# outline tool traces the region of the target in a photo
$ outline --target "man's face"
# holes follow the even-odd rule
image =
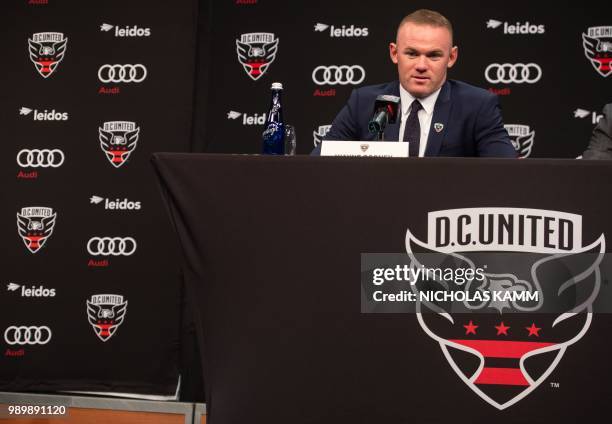
[[[416,24],[410,22],[402,25],[398,31],[396,43],[390,43],[389,47],[391,60],[398,66],[398,74],[401,85],[412,95],[417,98],[424,98],[438,89],[446,80],[447,69],[453,66],[457,59],[458,52],[457,47],[453,47],[450,33],[447,28]]]

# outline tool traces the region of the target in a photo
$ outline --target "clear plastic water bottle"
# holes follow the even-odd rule
[[[281,83],[277,82],[274,82],[271,87],[272,93],[271,105],[268,113],[262,136],[263,139],[262,154],[283,155],[285,150],[284,142],[285,136],[285,127],[282,114],[281,95],[283,87]]]

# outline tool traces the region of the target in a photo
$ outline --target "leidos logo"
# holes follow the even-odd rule
[[[541,34],[545,33],[545,25],[539,25],[531,24],[528,22],[523,23],[517,22],[514,24],[510,24],[507,22],[503,22],[492,19],[490,19],[486,22],[487,28],[491,29],[495,29],[499,27],[503,24],[503,30],[504,34],[516,35],[517,34]]]
[[[58,112],[54,109],[50,110],[50,111],[46,109],[42,112],[37,110],[26,107],[21,107],[19,110],[19,115],[24,116],[28,116],[32,115],[33,121],[66,121],[70,118],[67,112]]]
[[[329,27],[329,36],[338,38],[341,37],[349,38],[354,37],[367,37],[369,34],[369,29],[366,27],[360,28],[353,25],[347,27],[344,25],[340,28],[321,23],[317,23],[314,27],[314,32],[325,32]]]
[[[275,59],[278,49],[279,39],[272,33],[249,33],[240,35],[240,40],[236,39],[236,50],[239,62],[243,65],[244,70],[251,79],[256,80],[260,78],[267,70],[270,65]]]
[[[39,286],[33,285],[30,287],[26,287],[26,285],[21,285],[14,283],[9,283],[7,286],[7,291],[14,292],[20,292],[21,297],[32,298],[47,298],[56,296],[56,289],[52,288],[52,289],[45,288],[44,286],[40,285]]]
[[[558,211],[517,208],[469,208],[429,212],[427,243],[420,241],[408,230],[406,234],[406,247],[413,269],[439,266],[441,254],[447,254],[455,268],[465,270],[485,269],[484,280],[472,279],[459,289],[436,280],[418,281],[411,287],[416,296],[417,319],[424,332],[439,344],[445,358],[461,380],[482,399],[501,411],[519,402],[546,380],[554,370],[569,347],[580,340],[589,329],[593,316],[593,302],[599,293],[601,278],[599,267],[605,247],[604,234],[588,247],[582,247],[582,216]],[[451,303],[427,296],[429,287],[438,285],[447,295],[457,294],[456,289],[469,297],[456,301],[455,308],[448,308]],[[492,291],[503,292],[509,300],[487,298]],[[515,252],[512,260],[504,263],[500,252]],[[481,252],[493,252],[496,259],[485,264],[488,257]],[[538,296],[510,296],[524,292]],[[574,294],[576,301],[568,301]],[[512,262],[511,273],[507,262]]]
[[[29,52],[30,58],[39,73],[42,77],[46,78],[53,74],[64,57],[67,47],[67,43],[68,39],[64,37],[63,33],[53,32],[42,32],[33,34],[31,39],[28,39]]]
[[[594,111],[592,112],[582,109],[578,108],[572,113],[574,114],[574,118],[580,118],[582,119],[588,117],[586,116],[590,116],[592,124],[596,124],[603,118],[603,114],[598,114]]]
[[[322,140],[327,134],[330,130],[332,125],[320,125],[317,130],[313,131],[313,143],[315,147],[316,147],[321,144]]]
[[[37,253],[43,247],[50,236],[52,235],[58,213],[54,213],[52,208],[44,207],[26,207],[21,209],[21,213],[17,213],[17,223],[18,233],[21,237],[27,249],[32,253]]]
[[[91,300],[86,301],[88,320],[92,327],[95,333],[102,342],[106,342],[114,335],[119,327],[124,321],[127,310],[127,306],[128,302],[121,295],[109,294],[101,294],[91,296]]]
[[[114,29],[113,33],[115,37],[148,37],[152,34],[150,28],[141,28],[135,25],[131,27],[129,26],[122,27],[111,25],[112,24],[103,23],[100,27],[100,31],[105,32],[109,32]]]
[[[109,161],[114,167],[118,168],[123,165],[127,161],[131,154],[135,149],[138,141],[140,128],[133,122],[127,121],[110,121],[103,123],[103,126],[98,128],[99,132],[99,136],[100,146]]]
[[[587,58],[591,63],[594,69],[603,77],[609,76],[612,72],[612,26],[601,26],[597,27],[588,27],[587,32],[582,34],[584,51]]]
[[[232,120],[237,120],[242,115],[242,125],[254,125],[261,126],[265,124],[266,120],[266,113],[249,115],[249,114],[232,111],[227,112],[227,119]]]
[[[94,204],[97,205],[104,202],[104,210],[121,210],[125,211],[130,210],[141,210],[141,201],[131,201],[126,198],[122,199],[118,198],[114,200],[100,197],[95,195],[90,198],[90,204]]]
[[[529,157],[533,146],[535,131],[530,130],[530,126],[519,124],[507,124],[503,126],[508,132],[512,143],[520,158],[524,158]]]

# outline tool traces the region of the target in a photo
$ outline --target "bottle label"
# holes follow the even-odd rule
[[[262,135],[263,137],[263,154],[271,154],[284,155],[284,124],[277,122],[270,122],[267,126]]]
[[[284,125],[282,119],[282,108],[281,104],[280,91],[273,90],[271,104],[264,130],[262,135],[263,141],[262,150],[264,154],[284,155]]]

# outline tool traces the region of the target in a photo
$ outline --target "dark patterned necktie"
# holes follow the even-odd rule
[[[421,133],[419,120],[418,117],[418,112],[422,107],[421,103],[415,99],[412,103],[411,110],[405,125],[403,141],[409,142],[409,157],[419,157],[420,137],[420,133]]]

